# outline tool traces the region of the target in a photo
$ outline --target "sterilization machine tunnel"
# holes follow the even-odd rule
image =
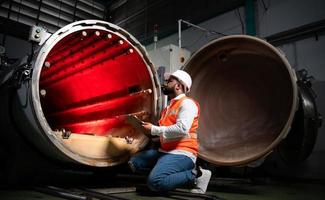
[[[93,20],[87,20],[74,23],[64,27],[51,36],[41,47],[33,59],[31,76],[31,80],[25,81],[17,91],[17,95],[13,104],[14,116],[16,123],[21,132],[44,153],[61,160],[85,164],[92,166],[112,166],[126,161],[130,155],[142,149],[148,143],[148,138],[125,121],[126,117],[132,114],[145,121],[154,121],[158,111],[158,105],[160,94],[160,89],[156,73],[144,49],[136,39],[122,29],[110,23]]]

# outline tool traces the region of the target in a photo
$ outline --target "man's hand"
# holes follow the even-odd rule
[[[147,132],[150,133],[151,133],[151,130],[152,124],[148,122],[143,122],[142,125]]]
[[[151,135],[151,130],[152,124],[148,122],[142,122],[142,126],[144,129],[143,133],[148,136],[150,137]]]

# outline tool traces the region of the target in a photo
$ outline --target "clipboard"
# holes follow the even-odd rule
[[[137,117],[138,116],[132,115],[127,115],[126,120],[125,118],[125,122],[131,125],[145,135],[149,137],[151,136],[150,132],[149,132],[142,126],[144,122]]]
[[[127,123],[138,129],[144,128],[142,126],[143,122],[144,121],[142,121],[137,117],[134,115],[129,115],[126,117],[126,121],[125,119],[126,123]]]

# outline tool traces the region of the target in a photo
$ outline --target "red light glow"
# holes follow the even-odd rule
[[[85,32],[85,30],[72,33],[64,38],[55,45],[49,53],[45,60],[46,64],[42,69],[40,79],[40,91],[46,92],[46,95],[41,96],[41,103],[44,114],[49,124],[53,130],[63,128],[72,132],[82,134],[108,135],[112,129],[129,127],[124,122],[125,115],[130,114],[136,114],[144,119],[149,119],[152,107],[152,97],[151,92],[153,88],[149,72],[147,66],[142,57],[129,42],[123,39],[116,34],[101,30],[90,29]]]

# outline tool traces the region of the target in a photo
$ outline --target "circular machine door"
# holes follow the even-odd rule
[[[297,90],[295,74],[285,57],[278,50],[268,43],[255,37],[240,35],[221,37],[211,42],[195,53],[183,68],[193,77],[193,83],[190,95],[200,103],[201,109],[198,132],[199,146],[199,156],[203,159],[215,164],[229,166],[244,165],[266,156],[286,135],[290,128],[297,105]]]
[[[302,162],[306,160],[312,152],[314,148],[317,137],[318,128],[321,126],[322,121],[321,116],[318,112],[315,100],[316,99],[316,95],[312,88],[312,81],[313,77],[308,76],[307,70],[301,70],[297,72],[298,83],[297,81],[299,96],[299,105],[298,110],[295,115],[293,120],[292,127],[288,135],[280,144],[277,149],[281,157],[286,163],[293,164]]]
[[[39,52],[33,70],[32,90],[33,104],[37,117],[44,133],[53,145],[66,156],[75,162],[93,166],[112,166],[126,161],[130,155],[142,149],[147,144],[148,138],[125,121],[127,116],[132,114],[143,120],[154,121],[158,112],[158,101],[160,97],[160,88],[156,73],[144,49],[137,40],[121,28],[106,22],[94,20],[86,20],[73,23],[64,27],[51,36],[42,47]]]

